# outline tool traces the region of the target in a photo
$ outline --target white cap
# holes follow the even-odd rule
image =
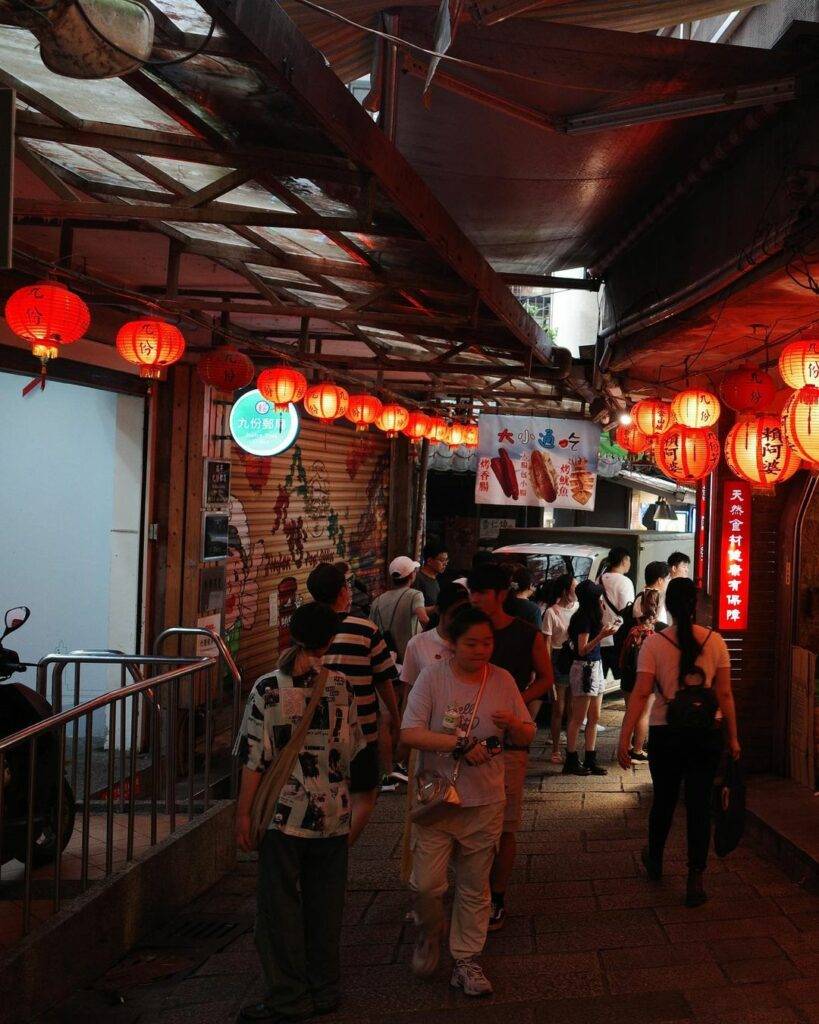
[[[407,556],[398,556],[389,564],[389,572],[392,577],[400,579],[406,578],[414,571],[420,567],[420,563],[411,559]]]

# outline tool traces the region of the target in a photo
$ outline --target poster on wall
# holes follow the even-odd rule
[[[594,510],[601,430],[599,426],[585,421],[534,417],[481,415],[479,453],[475,498],[477,504],[534,506],[588,510]]]

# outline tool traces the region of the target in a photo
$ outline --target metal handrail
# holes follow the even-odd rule
[[[157,655],[168,638],[176,637],[204,636],[211,640],[216,646],[225,665],[233,680],[232,729],[232,735],[234,739],[238,733],[242,712],[241,702],[242,698],[242,677],[230,651],[221,635],[215,631],[202,627],[184,627],[178,626],[167,628],[157,636],[154,645],[154,650]],[[236,796],[238,792],[239,767],[237,761],[233,758],[231,766],[231,796]]]
[[[190,673],[192,665],[197,665],[202,669],[217,664],[217,658],[188,658],[185,664],[164,674],[135,682],[124,687],[101,694],[71,709],[53,715],[0,740],[0,755],[22,743],[29,741],[42,733],[52,731],[117,701],[136,695]],[[98,663],[116,663],[116,659],[110,659]],[[178,663],[181,659],[168,659]],[[138,660],[155,660],[149,657]],[[165,659],[154,659],[158,661]]]
[[[134,859],[134,830],[137,784],[137,721],[141,696],[168,687],[172,693],[161,709],[156,699],[148,707],[150,766],[144,766],[150,781],[150,846],[158,842],[157,819],[160,772],[165,764],[165,809],[171,834],[176,828],[177,789],[180,778],[177,766],[177,715],[180,681],[189,678],[188,710],[187,809],[189,820],[196,812],[194,702],[196,680],[205,682],[205,738],[203,761],[202,809],[207,810],[210,801],[212,728],[211,684],[220,664],[219,658],[198,657],[189,659],[129,656],[125,662],[159,665],[175,662],[176,668],[98,695],[66,711],[61,711],[0,740],[0,779],[3,779],[8,757],[21,746],[28,752],[15,770],[27,773],[27,817],[14,819],[16,829],[24,826],[25,864],[23,907],[23,932],[29,931],[35,845],[34,827],[42,812],[37,803],[38,779],[38,744],[44,744],[49,733],[57,747],[57,784],[53,894],[54,912],[60,908],[63,834],[66,791],[65,771],[66,729],[85,722],[84,774],[82,804],[82,840],[80,884],[83,892],[89,883],[90,819],[93,719],[94,712],[107,708],[110,714],[107,759],[107,785],[104,796],[106,829],[104,877],[114,872],[114,790],[120,788],[120,807],[124,814],[123,793],[128,786],[126,862]],[[125,723],[129,700],[131,709],[129,766],[126,773],[124,755],[119,780],[115,776],[117,712]],[[98,664],[123,664],[123,657],[112,653],[79,653],[57,656],[65,665],[81,657]],[[0,865],[5,827],[10,824],[5,815],[5,787],[0,785]],[[16,852],[24,833],[18,832]]]

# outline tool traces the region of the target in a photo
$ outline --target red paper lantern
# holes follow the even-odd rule
[[[707,428],[715,425],[720,415],[720,402],[714,394],[704,389],[686,389],[675,396],[672,401],[671,408],[675,421],[681,425],[692,428]]]
[[[797,341],[786,345],[779,357],[779,369],[783,382],[792,389],[797,390],[807,386],[819,386],[819,342],[813,341]]]
[[[692,485],[703,479],[714,471],[719,462],[720,450],[719,440],[714,432],[709,429],[696,429],[679,425],[673,427],[655,441],[655,457],[658,466],[665,475],[681,483]]]
[[[393,438],[400,432],[406,428],[409,422],[409,412],[404,407],[397,404],[386,404],[383,408],[376,422],[376,426],[383,431],[385,431],[388,437]]]
[[[446,419],[442,417],[431,417],[430,424],[427,435],[431,443],[445,443],[446,439],[448,435],[449,425]]]
[[[430,421],[430,417],[422,412],[416,410],[409,413],[409,419],[406,427],[402,432],[414,442],[419,442],[426,436],[429,428]]]
[[[307,390],[307,382],[303,374],[292,367],[283,365],[261,371],[257,381],[257,387],[262,396],[272,403],[278,412],[286,411],[290,403],[295,403],[303,398]]]
[[[116,338],[116,347],[122,357],[127,361],[138,366],[140,378],[159,379],[163,370],[178,361],[185,351],[185,340],[179,329],[174,325],[155,319],[143,319],[129,322],[121,327]]]
[[[18,336],[31,344],[32,352],[44,364],[48,359],[58,357],[59,346],[77,342],[86,332],[90,323],[90,312],[85,302],[61,284],[54,282],[42,282],[18,289],[8,299],[5,306],[5,318],[10,329]]]
[[[807,462],[814,463],[819,462],[819,388],[807,386],[793,393],[784,406],[781,417],[782,426],[787,440],[798,455]]]
[[[618,426],[615,432],[615,443],[628,452],[634,454],[639,454],[648,450],[651,445],[651,439],[639,429],[635,422],[630,424]]]
[[[669,429],[674,423],[674,416],[668,403],[658,399],[645,399],[637,402],[631,410],[631,415],[634,423],[643,434],[650,438],[656,437]]]
[[[466,425],[458,421],[454,421],[449,428],[446,441],[451,449],[454,450],[461,446],[464,442],[466,437]]]
[[[475,450],[479,444],[479,425],[476,423],[467,423],[465,431],[465,435],[464,446]]]
[[[738,413],[760,413],[768,411],[775,395],[776,387],[773,378],[762,369],[750,364],[746,364],[726,374],[720,385],[720,394],[725,405]]]
[[[331,382],[326,382],[309,387],[304,396],[304,409],[311,415],[317,418],[326,425],[346,414],[349,404],[349,395],[345,389]]]
[[[772,489],[774,485],[784,482],[795,474],[801,465],[799,456],[789,445],[782,429],[780,417],[773,414],[749,414],[740,419],[729,431],[725,444],[726,462],[735,476],[748,481],[756,487]]]
[[[382,403],[377,397],[366,394],[358,394],[349,396],[349,404],[346,417],[355,424],[357,431],[367,431],[370,424],[375,423],[382,411]]]
[[[233,345],[228,344],[213,349],[201,356],[197,368],[198,374],[203,383],[219,391],[232,392],[245,387],[253,380],[255,370],[252,360]]]

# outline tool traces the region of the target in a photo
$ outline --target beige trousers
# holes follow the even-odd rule
[[[410,885],[417,895],[416,912],[420,929],[430,932],[443,927],[443,897],[448,888],[448,867],[452,861],[455,869],[455,891],[449,940],[450,951],[454,960],[466,959],[480,954],[485,944],[490,910],[489,874],[498,846],[503,825],[505,802],[475,807],[451,807],[441,820],[430,826],[414,825],[412,831],[413,864]]]

